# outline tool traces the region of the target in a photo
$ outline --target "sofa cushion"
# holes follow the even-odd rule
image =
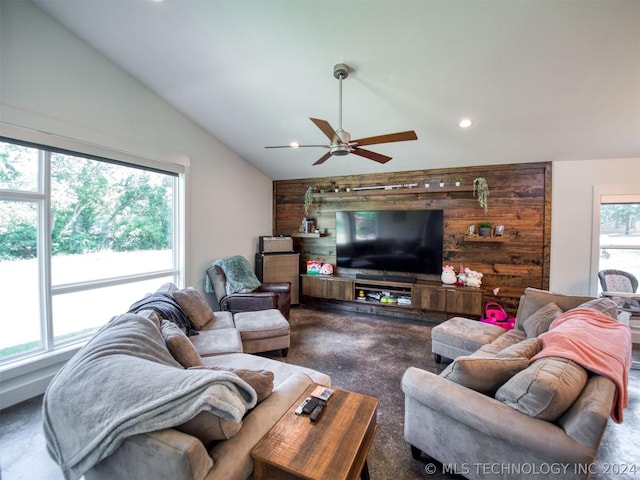
[[[188,368],[194,366],[202,366],[202,361],[200,356],[193,344],[186,335],[175,323],[163,319],[161,327],[161,332],[169,351],[175,360],[177,360],[183,367]]]
[[[175,429],[193,436],[197,438],[203,443],[205,447],[209,447],[211,443],[222,440],[226,440],[232,437],[238,433],[242,426],[242,422],[234,422],[221,417],[207,411],[201,411],[194,417],[188,421],[180,425],[175,427]]]
[[[516,410],[535,418],[551,421],[558,419],[577,399],[587,382],[588,375],[585,369],[573,361],[556,357],[546,357],[537,360],[524,370],[515,375],[497,390],[495,398]]]
[[[233,320],[233,313],[228,311],[216,311],[214,320],[208,323],[199,331],[201,335],[205,331],[221,329],[228,328],[235,328],[235,324]]]
[[[506,348],[519,343],[526,339],[526,335],[523,331],[516,329],[512,329],[510,330],[504,330],[504,332],[490,343],[481,347],[480,349],[473,353],[473,356],[481,356],[490,357],[494,356]]]
[[[471,356],[462,356],[455,359],[440,375],[445,378],[451,381],[481,393],[493,395],[497,389],[514,375],[527,367],[529,363],[528,359],[524,358],[503,358]]]
[[[543,343],[541,339],[534,337],[533,338],[529,338],[507,347],[496,354],[496,357],[501,358],[525,358],[530,359],[542,350]]]
[[[239,353],[243,352],[243,347],[239,331],[234,328],[223,328],[219,329],[201,331],[197,336],[188,337],[201,357],[207,357],[230,353]]]
[[[529,338],[537,337],[548,330],[550,325],[562,312],[558,305],[552,302],[550,302],[540,308],[523,321],[522,325],[528,339]]]
[[[213,311],[199,292],[194,287],[187,287],[186,289],[173,291],[173,296],[185,312],[192,322],[199,330],[206,326],[209,322],[215,318],[215,315]]]
[[[597,298],[583,303],[576,308],[590,308],[600,312],[604,313],[617,320],[618,312],[617,305],[611,298]]]
[[[266,399],[272,392],[274,387],[274,373],[267,370],[254,370],[228,367],[211,365],[207,365],[205,366],[193,367],[193,369],[198,369],[221,370],[230,371],[234,373],[249,384],[256,392],[257,396],[257,403],[259,403]]]
[[[516,327],[522,330],[522,322],[529,317],[539,309],[551,302],[555,303],[563,312],[576,307],[582,303],[594,299],[590,296],[577,296],[554,293],[554,292],[527,287],[523,296],[521,296],[516,317],[517,317]]]

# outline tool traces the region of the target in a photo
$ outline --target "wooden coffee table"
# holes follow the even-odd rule
[[[311,385],[292,406],[287,412],[254,448],[251,453],[254,465],[254,480],[276,479],[281,480],[297,479],[320,480],[342,480],[362,478],[368,480],[368,467],[366,461],[377,427],[377,410],[378,400],[372,397],[331,387],[334,391],[317,422],[311,422],[308,415],[297,415],[293,412],[298,406],[314,389],[318,385]]]

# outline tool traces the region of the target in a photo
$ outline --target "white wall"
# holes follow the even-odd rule
[[[555,161],[552,166],[552,213],[550,283],[550,289],[558,292],[583,295],[594,295],[595,291],[590,291],[590,286],[593,282],[591,268],[592,246],[592,237],[593,193],[594,187],[601,185],[619,185],[640,184],[640,157],[629,159],[611,159],[576,161]]]
[[[75,36],[46,14],[29,2],[0,0],[0,133],[16,132],[16,127],[53,134],[56,142],[63,138],[85,142],[91,147],[100,146],[146,158],[189,165],[186,202],[188,219],[186,238],[186,284],[202,290],[205,268],[214,259],[232,254],[241,254],[253,261],[258,236],[272,234],[272,181]],[[43,392],[55,372],[74,353],[71,349],[0,372],[0,409]],[[49,136],[39,132],[41,139]]]
[[[2,75],[0,86],[0,121],[131,153],[143,157],[176,162],[190,161],[189,184],[187,188],[187,202],[190,225],[187,235],[187,271],[186,284],[201,288],[206,267],[213,259],[231,254],[242,254],[252,261],[258,236],[272,234],[272,181],[256,169],[71,33],[37,7],[27,2],[9,2],[1,1],[0,68]]]

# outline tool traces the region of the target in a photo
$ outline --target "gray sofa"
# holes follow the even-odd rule
[[[44,409],[45,431],[49,452],[61,466],[67,478],[77,477],[83,472],[85,480],[108,480],[129,478],[155,480],[245,479],[251,476],[253,468],[250,451],[312,382],[330,386],[330,377],[318,371],[259,356],[242,353],[243,343],[229,312],[212,312],[192,289],[179,291],[169,284],[158,290],[179,297],[182,291],[181,303],[199,334],[188,337],[173,323],[163,319],[156,310],[142,306],[139,311],[115,317],[75,356],[55,378],[45,395]],[[256,389],[256,405],[246,398],[248,408],[239,422],[214,415],[203,407],[192,408],[179,397],[162,393],[178,405],[168,413],[162,403],[153,407],[139,406],[144,412],[140,417],[154,417],[128,428],[145,430],[123,440],[118,428],[105,423],[116,432],[106,440],[117,443],[115,450],[101,442],[100,448],[109,453],[85,471],[67,452],[66,443],[86,455],[86,448],[72,444],[84,433],[73,429],[84,429],[88,421],[79,417],[86,414],[85,409],[66,405],[71,396],[88,395],[92,404],[87,410],[111,409],[118,399],[140,394],[130,390],[145,389],[154,379],[147,373],[146,368],[171,378],[186,379],[176,387],[186,389],[193,379],[201,383],[200,376],[222,377],[223,391],[228,393],[229,375],[236,382],[236,375]],[[117,371],[107,356],[122,357],[123,350],[134,352],[133,365],[142,365],[141,369]],[[198,401],[211,394],[206,382],[195,397]],[[158,403],[158,399],[147,395],[143,402]],[[80,390],[74,383],[88,381]],[[149,428],[155,421],[161,428]],[[213,429],[218,437],[211,441]],[[140,420],[128,418],[129,423]]]
[[[456,359],[439,375],[417,368],[409,368],[404,374],[401,384],[405,397],[404,437],[416,459],[423,453],[442,463],[446,469],[472,479],[497,478],[522,479],[541,475],[556,478],[588,478],[612,410],[616,389],[614,382],[606,377],[587,372],[570,360],[548,358],[529,363],[529,359],[541,351],[542,343],[525,320],[548,311],[547,305],[554,304],[563,312],[592,302],[608,309],[612,317],[611,304],[602,304],[599,299],[564,295],[528,288],[520,301],[515,329],[511,330],[467,319],[453,318],[433,329],[434,354]],[[509,400],[509,390],[519,374],[533,370],[533,381],[527,384],[530,391],[522,393],[523,397],[537,395],[537,388],[549,373],[570,374],[569,383],[577,383],[576,397],[565,396],[561,386],[547,397],[536,400],[538,411],[525,413],[516,404],[519,398]],[[475,363],[481,369],[483,363],[503,363],[503,370],[496,375],[485,375],[481,370],[464,369]],[[555,411],[548,410],[556,400],[566,402]],[[561,385],[563,380],[552,379],[551,383]],[[539,363],[547,365],[535,371]],[[553,320],[549,316],[546,327]]]

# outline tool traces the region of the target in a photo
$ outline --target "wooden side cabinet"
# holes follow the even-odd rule
[[[354,299],[354,283],[352,279],[338,277],[315,275],[302,275],[302,295],[310,297],[349,301]]]
[[[456,288],[446,288],[446,312],[464,315],[481,316],[483,312],[483,292],[480,288],[464,287],[460,287]]]
[[[481,316],[483,311],[483,290],[469,287],[452,287],[441,285],[417,285],[413,288],[419,292],[420,303],[418,308],[431,311],[444,312],[448,314],[454,314],[476,316]]]
[[[291,282],[291,304],[295,305],[299,303],[299,253],[277,253],[271,254],[257,253],[255,259],[255,268],[258,279],[262,282]]]

